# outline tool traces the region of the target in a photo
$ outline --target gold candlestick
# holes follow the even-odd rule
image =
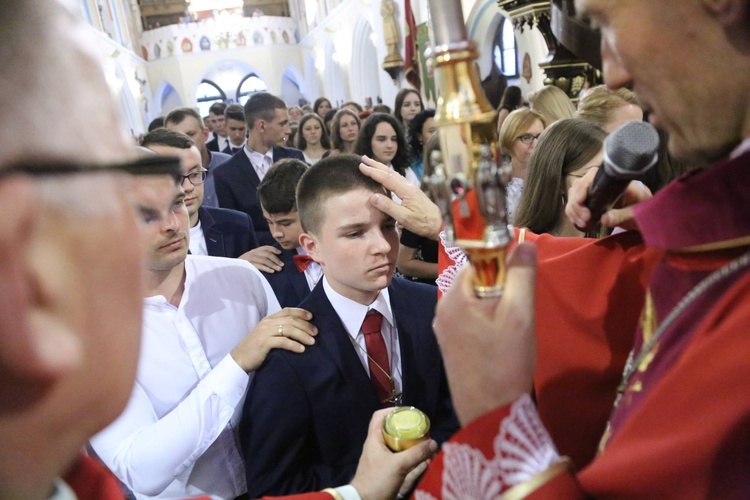
[[[458,245],[467,255],[475,271],[474,282],[475,291],[479,297],[495,297],[501,295],[505,278],[505,254],[512,237],[507,222],[505,186],[510,174],[502,169],[497,149],[496,113],[484,95],[474,61],[478,55],[476,43],[467,38],[459,0],[429,0],[436,42],[436,46],[428,51],[428,60],[437,73],[440,86],[435,119],[440,139],[442,162],[436,165],[436,174],[428,180],[433,199],[439,206],[451,208],[443,210],[446,239]]]

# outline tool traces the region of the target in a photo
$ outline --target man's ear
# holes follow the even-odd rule
[[[320,255],[318,242],[315,236],[308,233],[304,232],[300,234],[299,240],[300,244],[308,254],[312,257],[314,261],[322,265],[322,256]]]
[[[33,255],[38,253],[34,247],[38,244],[34,236],[35,226],[40,213],[38,206],[35,186],[31,180],[18,177],[3,180],[0,184],[0,243],[0,320],[0,370],[3,374],[2,379],[29,384],[52,380],[72,369],[80,363],[82,353],[79,339],[55,320],[55,309],[60,304],[51,304],[45,291],[44,278],[35,267]],[[8,389],[0,380],[0,394]]]
[[[203,128],[202,131],[202,133],[204,137],[204,141],[207,140],[210,133],[209,129],[207,128]]]

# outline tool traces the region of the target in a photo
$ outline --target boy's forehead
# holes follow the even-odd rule
[[[370,203],[370,199],[373,194],[385,194],[385,191],[373,191],[365,187],[357,186],[349,190],[332,193],[327,196],[322,203],[324,219],[324,223],[330,219],[334,218],[338,220],[345,218],[352,218],[356,214],[364,215],[369,212],[373,212],[380,219],[390,217],[376,208]]]

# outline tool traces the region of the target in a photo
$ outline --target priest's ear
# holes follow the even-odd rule
[[[36,235],[40,211],[35,184],[29,179],[18,177],[0,179],[0,242],[0,339],[0,370],[4,374],[0,379],[0,406],[15,403],[6,397],[15,394],[13,387],[30,387],[51,382],[81,363],[79,340],[59,322],[55,321],[55,311],[62,306],[49,298],[45,281],[52,278],[41,275],[35,263],[40,255]]]

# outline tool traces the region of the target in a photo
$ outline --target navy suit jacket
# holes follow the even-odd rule
[[[219,149],[219,144],[218,139],[219,138],[215,137],[213,139],[207,142],[206,143],[206,148],[210,151],[216,152],[220,152]]]
[[[270,352],[261,368],[257,370],[246,400],[240,428],[241,449],[246,460],[246,476],[250,498],[319,490],[349,483],[355,472],[372,414],[380,408],[379,400],[349,336],[327,297],[321,281],[299,306],[313,313],[312,323],[319,329],[315,344],[300,354],[278,349]],[[458,422],[453,410],[440,352],[431,326],[436,302],[435,287],[395,278],[388,290],[398,331],[403,377],[403,405],[420,408],[431,420],[431,437],[440,443],[458,430]]]
[[[214,175],[216,191],[220,207],[238,210],[247,213],[252,220],[259,245],[273,245],[275,241],[271,235],[268,225],[263,216],[257,194],[257,190],[260,180],[247,155],[243,151],[216,168]],[[304,157],[302,152],[296,149],[281,147],[273,147],[273,162],[286,158],[295,158],[304,162]]]
[[[296,307],[311,293],[304,273],[298,270],[293,259],[297,254],[296,250],[283,250],[279,257],[284,264],[281,271],[273,273],[262,272],[272,288],[282,308],[289,307]]]
[[[236,210],[208,207],[199,207],[199,219],[206,244],[208,255],[231,258],[236,258],[248,251],[258,247],[258,242],[250,218],[245,214]]]

